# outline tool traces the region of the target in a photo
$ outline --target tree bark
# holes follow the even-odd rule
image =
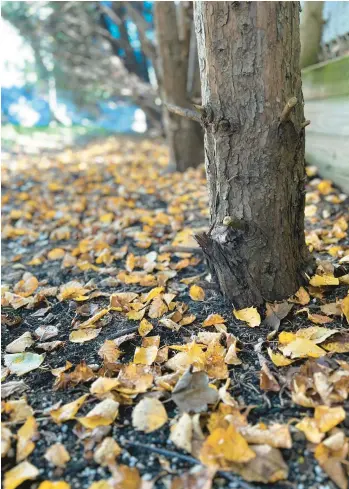
[[[192,107],[187,95],[188,60],[190,41],[190,19],[186,16],[187,21],[183,23],[183,15],[177,20],[176,4],[171,1],[154,2],[155,20],[157,39],[158,67],[158,81],[160,94],[162,101],[186,108]],[[204,161],[204,149],[202,129],[197,122],[183,118],[177,115],[170,113],[164,104],[163,111],[164,124],[166,136],[170,150],[170,167],[178,171],[184,171],[190,167],[195,167]],[[183,12],[184,6],[179,4],[182,15],[188,12]],[[180,2],[184,4],[189,2]]]
[[[301,46],[300,65],[301,69],[316,63],[318,62],[318,58],[323,27],[324,23],[323,18],[323,13],[324,1],[304,1],[303,11],[301,17],[300,32]]]
[[[299,2],[210,2],[196,1],[194,7],[204,111],[205,143],[205,160],[210,202],[211,227],[209,233],[196,237],[205,254],[212,275],[226,299],[238,309],[271,301],[284,299],[294,294],[302,282],[304,270],[310,271],[310,260],[304,237],[304,187],[305,179],[304,156],[303,99],[299,63],[300,44],[299,35]]]

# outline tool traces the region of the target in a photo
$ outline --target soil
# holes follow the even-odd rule
[[[75,420],[57,426],[44,411],[59,401],[65,404],[90,391],[88,383],[57,391],[52,390],[54,379],[50,369],[63,366],[67,360],[76,365],[83,360],[89,365],[102,365],[97,351],[106,339],[112,339],[139,324],[112,310],[107,317],[109,321],[95,340],[80,344],[70,342],[71,323],[76,314],[77,302],[59,300],[48,296],[46,304],[41,304],[39,308],[50,308],[42,318],[33,316],[38,309],[32,309],[4,307],[2,313],[11,318],[21,318],[18,326],[2,326],[2,353],[9,343],[27,331],[32,332],[42,324],[56,325],[59,329],[59,339],[65,342],[64,347],[46,354],[42,367],[27,374],[23,378],[28,387],[26,394],[28,403],[34,410],[39,426],[40,437],[36,442],[35,449],[28,459],[41,471],[36,482],[24,482],[22,488],[37,487],[40,480],[64,480],[71,484],[72,489],[87,489],[92,482],[110,477],[108,469],[97,465],[92,458],[85,459],[83,446],[75,434]],[[293,403],[287,388],[280,393],[263,393],[259,387],[259,362],[255,346],[258,341],[265,341],[270,330],[262,325],[255,329],[244,327],[234,317],[231,310],[211,284],[205,282],[206,264],[201,260],[197,265],[180,270],[175,278],[169,282],[178,295],[176,299],[189,304],[191,313],[197,317],[194,323],[174,333],[155,320],[152,334],[161,336],[161,345],[183,344],[193,333],[200,331],[200,326],[210,313],[219,313],[225,318],[228,331],[240,339],[242,365],[230,368],[232,392],[235,399],[248,406],[254,406],[249,415],[249,422],[285,422],[305,416],[308,410]],[[118,195],[118,185],[107,163],[111,161],[106,153],[90,158],[100,167],[96,177],[99,187],[88,185],[83,195],[89,204],[80,214],[75,211],[74,216],[79,216],[79,222],[69,240],[51,242],[45,223],[36,240],[19,237],[3,240],[3,282],[12,286],[21,279],[23,272],[28,271],[51,286],[59,286],[75,279],[84,284],[93,280],[101,292],[108,293],[125,291],[148,292],[152,287],[120,284],[110,287],[102,283],[107,276],[93,270],[63,269],[60,261],[46,261],[37,267],[26,264],[40,252],[55,248],[74,248],[84,235],[82,225],[90,220],[97,197],[103,199],[102,188],[108,188],[109,195]],[[178,475],[194,465],[189,456],[169,442],[169,425],[149,434],[134,431],[131,424],[131,406],[122,406],[117,420],[110,429],[110,433],[123,449],[119,462],[139,469],[144,480],[151,480],[160,473]],[[270,485],[243,482],[239,476],[231,474],[230,480],[219,476],[215,479],[215,487],[243,488],[306,489],[335,489],[335,485],[318,466],[303,435],[291,425],[293,449],[281,451],[289,469],[289,480]],[[47,181],[62,184],[58,200],[69,202],[73,194],[68,182],[88,175],[88,167],[63,173],[62,165],[53,165],[42,180],[35,171],[31,182],[29,172],[6,170],[3,186],[3,197],[9,196],[3,207],[5,217],[18,205],[18,194],[41,188],[47,193]],[[163,177],[158,194],[147,194],[141,184],[131,192],[137,207],[166,211],[176,198],[175,192],[171,201],[168,196],[172,175]],[[48,447],[57,442],[63,443],[72,457],[64,470],[55,468],[45,460],[44,454]],[[313,223],[307,220],[307,227],[323,226],[322,215],[337,216],[347,212],[348,200],[334,204],[323,199],[317,206],[318,221]],[[161,236],[147,250],[136,247],[133,239],[122,237],[112,246],[116,249],[127,243],[129,252],[139,255],[159,250],[160,246],[171,243],[173,235],[169,232]],[[203,274],[202,284],[206,293],[205,303],[190,300],[187,287],[180,283],[181,278]],[[208,221],[194,201],[184,213],[183,227],[208,227]],[[295,331],[310,324],[303,314],[291,315],[281,323],[280,331]],[[133,340],[124,344],[122,362],[132,361],[135,347],[141,345],[141,338],[137,334]],[[347,295],[347,286],[340,286],[326,292],[325,300],[330,303]],[[7,471],[15,465],[14,450],[3,461],[3,472]],[[101,309],[109,304],[108,297],[98,297],[90,301]],[[171,400],[165,403],[170,420],[179,412]],[[345,319],[336,316],[329,328],[346,328]],[[112,263],[117,271],[125,269],[125,259]],[[159,477],[154,488],[165,488],[166,477]],[[91,409],[93,400],[84,405],[81,410],[82,415]],[[321,302],[314,297],[311,306],[316,313]],[[200,176],[199,186],[203,185],[203,168],[191,176]],[[154,151],[145,152],[149,160],[149,165],[153,165]],[[38,229],[38,224],[28,220],[25,227]],[[167,455],[156,453],[156,448],[172,452]],[[30,164],[37,165],[38,157],[31,157]],[[16,375],[9,375],[5,381],[17,380]],[[349,420],[343,425],[349,436]],[[332,259],[328,254],[320,254],[321,259]],[[349,243],[342,240],[339,244],[345,248]],[[284,369],[278,369],[277,374],[282,377]],[[21,254],[20,261],[13,261],[15,256]],[[14,432],[20,427],[9,425]],[[178,256],[173,258],[174,262],[181,260]],[[161,200],[165,188],[166,198]],[[333,358],[345,358],[342,354]],[[137,443],[147,446],[131,446]],[[98,157],[104,158],[99,165]],[[162,148],[159,155],[166,154]],[[178,196],[177,182],[174,186]],[[4,414],[3,421],[9,420]],[[163,182],[167,177],[167,187]]]

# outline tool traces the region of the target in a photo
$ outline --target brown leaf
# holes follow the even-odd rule
[[[184,373],[175,386],[172,393],[172,399],[179,408],[181,412],[198,412],[207,410],[207,404],[214,404],[218,399],[218,392],[214,388],[209,386],[209,380],[207,374],[204,372],[192,372],[192,368],[188,368]]]

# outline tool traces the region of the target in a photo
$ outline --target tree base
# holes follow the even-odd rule
[[[284,300],[294,295],[301,285],[306,284],[314,269],[314,260],[308,252],[298,250],[294,253],[290,253],[286,250],[278,250],[279,255],[288,254],[286,261],[290,266],[290,258],[299,267],[289,266],[285,270],[278,266],[283,260],[282,256],[272,261],[273,254],[267,254],[271,259],[263,260],[263,246],[259,250],[259,260],[251,260],[251,254],[256,253],[256,244],[261,241],[261,231],[252,233],[247,229],[233,229],[228,226],[220,226],[212,232],[196,235],[196,239],[204,253],[212,278],[217,284],[220,291],[226,300],[236,309],[261,305],[266,302],[271,302]],[[260,268],[257,274],[256,267]]]

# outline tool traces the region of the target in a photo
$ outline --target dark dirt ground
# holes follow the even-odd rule
[[[46,306],[51,308],[42,318],[32,317],[36,310],[3,308],[2,313],[12,318],[19,317],[21,321],[16,327],[2,326],[2,353],[8,343],[27,331],[33,332],[40,324],[59,325],[59,339],[66,342],[63,348],[47,353],[43,366],[22,377],[28,386],[27,395],[28,403],[35,411],[35,416],[39,424],[40,437],[29,459],[40,471],[39,481],[23,483],[22,488],[37,487],[40,480],[65,480],[75,489],[87,489],[92,482],[110,477],[108,469],[97,465],[92,459],[86,460],[83,454],[83,446],[74,433],[76,422],[72,421],[57,426],[43,411],[60,400],[64,404],[89,391],[89,383],[53,392],[54,377],[49,370],[64,365],[67,359],[75,365],[84,360],[87,364],[101,365],[98,349],[106,339],[111,339],[138,324],[113,311],[109,313],[109,322],[95,340],[81,344],[69,343],[69,335],[76,308],[75,301],[60,301],[48,296]],[[255,329],[242,326],[232,315],[231,309],[210,286],[206,285],[206,299],[204,303],[191,301],[187,287],[179,286],[179,280],[185,277],[205,273],[205,264],[202,260],[198,265],[180,270],[176,278],[169,282],[179,293],[176,299],[190,304],[190,313],[196,314],[196,321],[174,334],[155,320],[153,334],[160,334],[162,345],[181,344],[192,334],[200,330],[200,325],[209,314],[218,312],[226,318],[228,331],[238,337],[242,346],[239,355],[243,364],[229,368],[233,397],[246,405],[254,405],[248,420],[253,423],[261,421],[287,423],[290,419],[303,417],[307,410],[293,403],[286,388],[281,394],[260,392],[258,374],[260,367],[254,347],[261,337],[265,339],[269,331],[265,325]],[[12,286],[20,280],[24,271],[30,271],[41,281],[47,281],[47,285],[58,286],[75,279],[85,284],[92,279],[101,291],[108,293],[124,291],[147,292],[152,288],[121,284],[111,287],[101,284],[107,276],[92,270],[61,269],[61,261],[46,261],[40,266],[31,266],[26,263],[40,252],[55,248],[73,248],[83,236],[83,226],[89,225],[98,198],[103,199],[103,184],[109,187],[112,196],[118,185],[103,162],[99,167],[101,172],[93,176],[100,186],[87,185],[81,194],[88,199],[87,209],[74,214],[79,220],[69,241],[50,241],[45,225],[35,240],[27,240],[25,236],[3,240],[2,254],[4,258],[2,272],[3,282]],[[160,430],[147,434],[136,432],[130,424],[132,406],[122,406],[117,421],[112,425],[110,433],[124,450],[119,461],[130,466],[136,466],[146,481],[161,473],[179,474],[194,465],[188,461],[188,455],[177,448],[168,440],[169,432],[168,424]],[[336,489],[334,485],[317,464],[302,433],[292,427],[293,449],[281,451],[289,468],[289,480],[269,485],[243,482],[239,476],[231,474],[231,481],[216,476],[216,487],[294,489]],[[42,186],[43,199],[47,192],[45,181],[40,181],[35,171],[33,182],[23,177],[29,174],[7,172],[3,184],[3,195],[10,198],[3,206],[4,217],[19,204],[18,194]],[[163,201],[163,189],[171,186],[171,176],[167,176],[167,185],[161,180],[158,195],[146,194],[141,186],[130,193],[140,207],[166,210],[173,203],[167,190]],[[55,200],[61,205],[62,201],[71,199],[74,188],[69,186],[69,178],[79,179],[86,171],[63,174],[59,165],[48,172],[46,181],[63,183],[62,195]],[[64,470],[54,468],[42,457],[49,445],[60,441],[66,446],[71,458]],[[170,242],[172,236],[169,232],[143,250],[135,246],[133,239],[125,238],[121,232],[113,247],[118,248],[127,242],[129,252],[139,255],[158,250],[159,246]],[[193,199],[185,212],[183,225],[201,227],[209,224]],[[301,315],[292,314],[281,323],[280,331],[294,331],[311,324]],[[324,199],[317,205],[320,218],[324,211],[331,216],[347,212],[348,201],[333,205]],[[133,341],[124,344],[122,362],[131,361],[135,347],[141,345],[141,338],[137,335]],[[326,292],[326,302],[332,302],[347,295],[347,286],[340,286]],[[178,410],[172,401],[165,403],[169,418],[173,418]],[[3,472],[15,466],[14,456],[3,459]],[[89,302],[97,304],[99,309],[108,305],[108,297],[99,297]],[[336,318],[329,328],[346,328],[345,319]],[[119,270],[125,268],[125,260],[120,260],[111,265]],[[156,454],[156,447],[173,452],[171,456]],[[312,298],[311,306],[316,313],[321,301]],[[166,486],[161,476],[153,487],[161,489]],[[39,224],[28,220],[25,227],[38,229]],[[86,403],[81,410],[82,415],[91,409],[91,403]],[[148,448],[127,445],[127,441],[143,444]],[[6,382],[18,379],[14,374],[6,377]],[[20,261],[12,262],[14,255],[22,254]],[[349,419],[343,424],[349,436]],[[313,224],[307,220],[307,226],[319,227],[319,222]],[[154,152],[148,151],[147,159],[154,158]],[[329,254],[321,254],[322,259],[331,259]],[[349,243],[342,240],[339,244],[345,248]],[[278,369],[278,374],[282,376],[284,369]],[[173,257],[173,261],[179,261],[179,257]],[[19,426],[11,426],[15,432]],[[103,154],[104,162],[109,157]],[[8,420],[5,414],[2,421]],[[174,190],[178,192],[177,182]],[[339,358],[344,355],[333,355]]]

